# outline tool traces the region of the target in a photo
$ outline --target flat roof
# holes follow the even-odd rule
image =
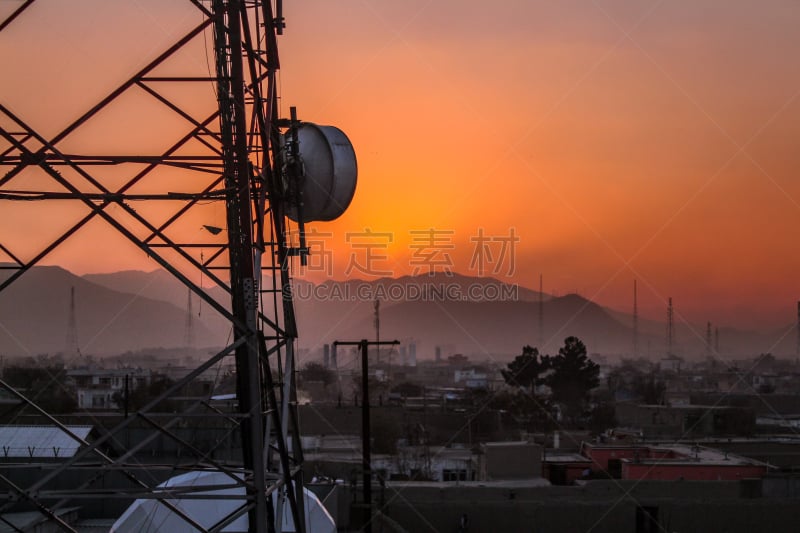
[[[552,452],[548,449],[543,458],[544,462],[551,463],[565,462],[574,463],[591,463],[592,460],[578,453],[570,452]]]
[[[385,485],[389,488],[399,487],[401,488],[412,487],[450,487],[457,486],[463,488],[519,488],[542,487],[548,487],[552,485],[549,480],[539,477],[532,477],[532,478],[508,480],[476,481],[443,482],[435,481],[387,481]]]
[[[645,442],[626,445],[598,444],[586,442],[585,445],[598,450],[640,450],[645,449],[657,452],[670,451],[679,457],[671,458],[653,458],[643,457],[639,459],[621,458],[622,461],[632,463],[667,465],[691,465],[724,466],[736,466],[749,465],[770,467],[767,463],[729,453],[705,446],[676,443],[652,442]]]
[[[495,442],[489,442],[481,443],[481,446],[490,447],[508,447],[529,445],[532,446],[541,446],[538,444],[526,441],[497,441]]]
[[[0,426],[0,457],[15,458],[41,458],[45,457],[56,458],[71,457],[83,445],[58,426]],[[87,438],[93,426],[64,426],[71,432],[83,440]]]

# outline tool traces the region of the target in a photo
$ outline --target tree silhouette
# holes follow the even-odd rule
[[[507,365],[507,369],[501,370],[502,375],[507,384],[517,387],[527,388],[532,395],[536,387],[540,382],[540,375],[549,368],[549,357],[540,355],[537,348],[527,345],[522,348],[522,354],[517,356]]]
[[[572,336],[565,339],[565,343],[556,356],[549,358],[548,362],[553,371],[546,379],[546,383],[552,390],[552,399],[556,402],[564,404],[567,409],[567,415],[574,420],[582,411],[590,390],[598,386],[599,382],[599,366],[587,357],[587,351],[583,342],[576,337]]]
[[[318,382],[322,382],[325,387],[326,387],[335,381],[335,375],[332,370],[317,362],[308,362],[299,372],[299,377],[302,382],[309,382],[313,381]]]
[[[507,384],[516,388],[515,393],[496,394],[490,403],[493,408],[507,412],[517,422],[520,430],[527,431],[535,427],[540,430],[548,428],[552,425],[553,418],[550,412],[550,403],[546,398],[537,396],[535,391],[536,386],[545,382],[543,375],[550,367],[550,356],[540,355],[537,348],[527,345],[522,348],[522,353],[513,359],[501,373]]]

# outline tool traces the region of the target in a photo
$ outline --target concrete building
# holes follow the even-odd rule
[[[528,479],[541,477],[542,471],[542,447],[537,444],[525,441],[514,441],[510,442],[489,442],[480,444],[479,469],[479,479],[483,481]]]
[[[441,482],[456,482],[475,481],[478,476],[478,459],[471,449],[462,447],[416,446],[399,446],[395,454],[372,454],[373,471],[384,480],[421,480]],[[362,461],[360,436],[355,435],[316,435],[302,438],[308,471],[330,478],[349,480],[359,469]]]
[[[459,369],[454,371],[454,383],[469,389],[487,389],[489,385],[489,380],[487,372],[481,372],[473,368],[466,368],[464,369]]]
[[[129,390],[148,384],[152,377],[150,369],[136,368],[115,368],[111,369],[103,368],[86,367],[73,369],[67,372],[68,378],[72,379],[76,385],[78,406],[81,409],[115,409],[119,407],[114,400],[114,395],[124,393],[126,378],[127,377]]]
[[[553,451],[548,450],[543,457],[543,477],[548,480],[554,485],[569,485],[578,480],[588,477],[587,474],[591,471],[592,461],[586,457],[578,453]]]
[[[700,446],[691,446],[680,444],[652,444],[612,445],[584,443],[581,453],[591,460],[593,473],[602,477],[610,477],[619,479],[676,481],[681,480],[706,481],[732,481],[753,478],[762,478],[771,467],[765,463]]]

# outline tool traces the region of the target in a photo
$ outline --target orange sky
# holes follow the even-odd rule
[[[619,309],[630,310],[632,279],[639,279],[640,310],[649,317],[664,318],[666,297],[673,296],[677,314],[692,321],[760,328],[791,323],[800,293],[800,249],[796,246],[800,217],[800,184],[795,176],[800,160],[800,67],[794,57],[800,46],[800,6],[791,0],[763,3],[719,0],[682,2],[505,0],[496,4],[471,0],[398,1],[384,0],[285,0],[286,33],[280,40],[282,106],[297,105],[301,119],[339,126],[353,141],[359,160],[359,186],[350,210],[337,222],[314,225],[319,232],[329,232],[334,277],[342,278],[355,250],[351,234],[369,229],[394,235],[385,252],[390,258],[375,267],[401,276],[414,270],[412,231],[433,228],[446,238],[454,270],[469,274],[474,244],[469,241],[482,227],[487,237],[519,236],[511,275],[506,262],[496,276],[535,287],[542,272],[547,292],[574,292]],[[154,1],[115,2],[40,0],[0,35],[0,100],[46,135],[52,135],[201,19],[187,3]],[[186,127],[178,119],[154,110],[141,94],[133,93],[61,147],[76,152],[151,153]],[[97,221],[46,260],[80,273],[157,266]],[[0,241],[27,256],[86,211],[79,207],[43,205],[12,207],[4,202],[0,216]],[[207,73],[206,46],[201,38],[168,68],[172,71]],[[208,238],[198,230],[202,222],[224,225],[222,206],[207,206],[181,230],[187,239]],[[211,87],[198,87],[189,93],[171,95],[197,110],[214,103]],[[108,183],[118,183],[130,173],[122,170],[107,174]],[[73,12],[85,4],[92,14],[78,16]],[[180,184],[179,175],[162,178]]]

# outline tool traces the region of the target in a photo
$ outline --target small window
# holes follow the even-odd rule
[[[442,481],[448,482],[461,481],[467,481],[467,471],[464,469],[443,469],[442,474]]]

